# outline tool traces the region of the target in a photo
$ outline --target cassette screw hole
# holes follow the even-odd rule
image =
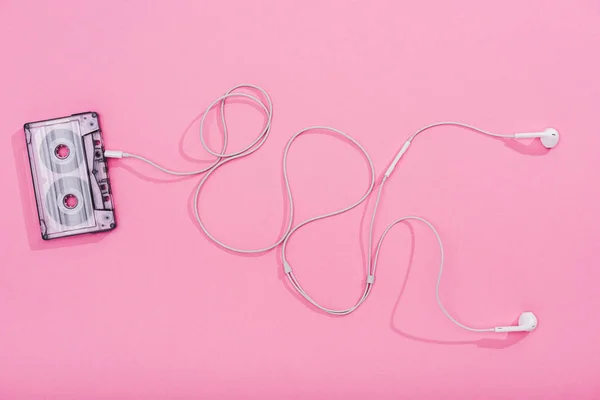
[[[66,159],[69,155],[70,154],[70,150],[68,146],[64,144],[59,144],[55,149],[55,154],[57,158],[62,160]]]
[[[64,206],[69,209],[71,209],[75,208],[78,204],[78,199],[75,195],[71,194],[67,194],[63,199]]]

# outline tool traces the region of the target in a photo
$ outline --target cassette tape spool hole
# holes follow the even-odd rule
[[[68,209],[72,209],[76,208],[79,202],[79,200],[77,196],[73,194],[68,194],[64,196],[63,201],[64,206]]]
[[[54,150],[55,156],[61,160],[67,159],[70,154],[70,148],[66,144],[60,143],[62,144],[57,145]]]

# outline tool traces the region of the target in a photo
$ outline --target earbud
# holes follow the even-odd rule
[[[552,148],[556,146],[559,140],[559,134],[557,130],[553,128],[548,128],[541,132],[521,133],[516,133],[514,136],[515,139],[534,138],[539,138],[544,147],[548,148],[548,149]]]
[[[494,330],[496,332],[527,332],[532,331],[536,328],[537,324],[537,318],[533,312],[524,312],[520,315],[517,326],[513,326],[495,327]]]

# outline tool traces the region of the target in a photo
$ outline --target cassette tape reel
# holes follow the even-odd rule
[[[103,153],[103,142],[97,113],[89,112],[50,120],[27,123],[24,128],[41,230],[42,239],[48,239],[111,230],[116,227],[113,202],[106,160]]]

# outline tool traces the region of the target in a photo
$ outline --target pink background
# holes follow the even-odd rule
[[[6,155],[0,159],[1,196],[0,251],[0,399],[383,398],[591,399],[600,397],[600,298],[599,211],[600,3],[596,1],[363,1],[129,1],[0,2],[0,132]],[[456,128],[440,128],[419,137],[388,184],[376,225],[376,237],[396,217],[413,213],[429,219],[440,229],[448,259],[441,294],[449,310],[465,323],[484,327],[514,322],[522,310],[535,310],[541,325],[530,335],[471,334],[453,325],[437,307],[434,291],[439,256],[434,237],[423,225],[397,226],[383,248],[374,293],[356,314],[334,319],[310,308],[289,290],[276,251],[250,258],[231,254],[208,242],[192,220],[190,197],[199,178],[175,180],[132,160],[111,162],[111,174],[120,227],[110,234],[44,242],[40,241],[21,129],[24,122],[91,110],[99,111],[107,145],[149,156],[175,168],[190,169],[209,158],[198,142],[196,117],[212,100],[237,83],[257,83],[270,92],[276,107],[271,138],[254,156],[225,166],[209,181],[200,201],[209,230],[232,245],[253,248],[276,240],[284,217],[280,161],[285,143],[294,132],[308,125],[329,124],[355,136],[368,150],[380,175],[405,139],[418,128],[439,120],[460,120],[497,132],[540,130],[551,125],[562,133],[560,146],[548,153],[536,142],[506,143]],[[301,230],[290,243],[290,260],[306,289],[325,305],[347,308],[356,300],[364,281],[358,237],[363,208]],[[351,147],[329,136],[311,135],[300,139],[290,155],[290,172],[297,208],[296,221],[349,204],[363,192],[368,180],[365,163]],[[254,137],[264,118],[252,108],[236,102],[229,109],[233,150]],[[213,144],[218,142],[212,113]]]

